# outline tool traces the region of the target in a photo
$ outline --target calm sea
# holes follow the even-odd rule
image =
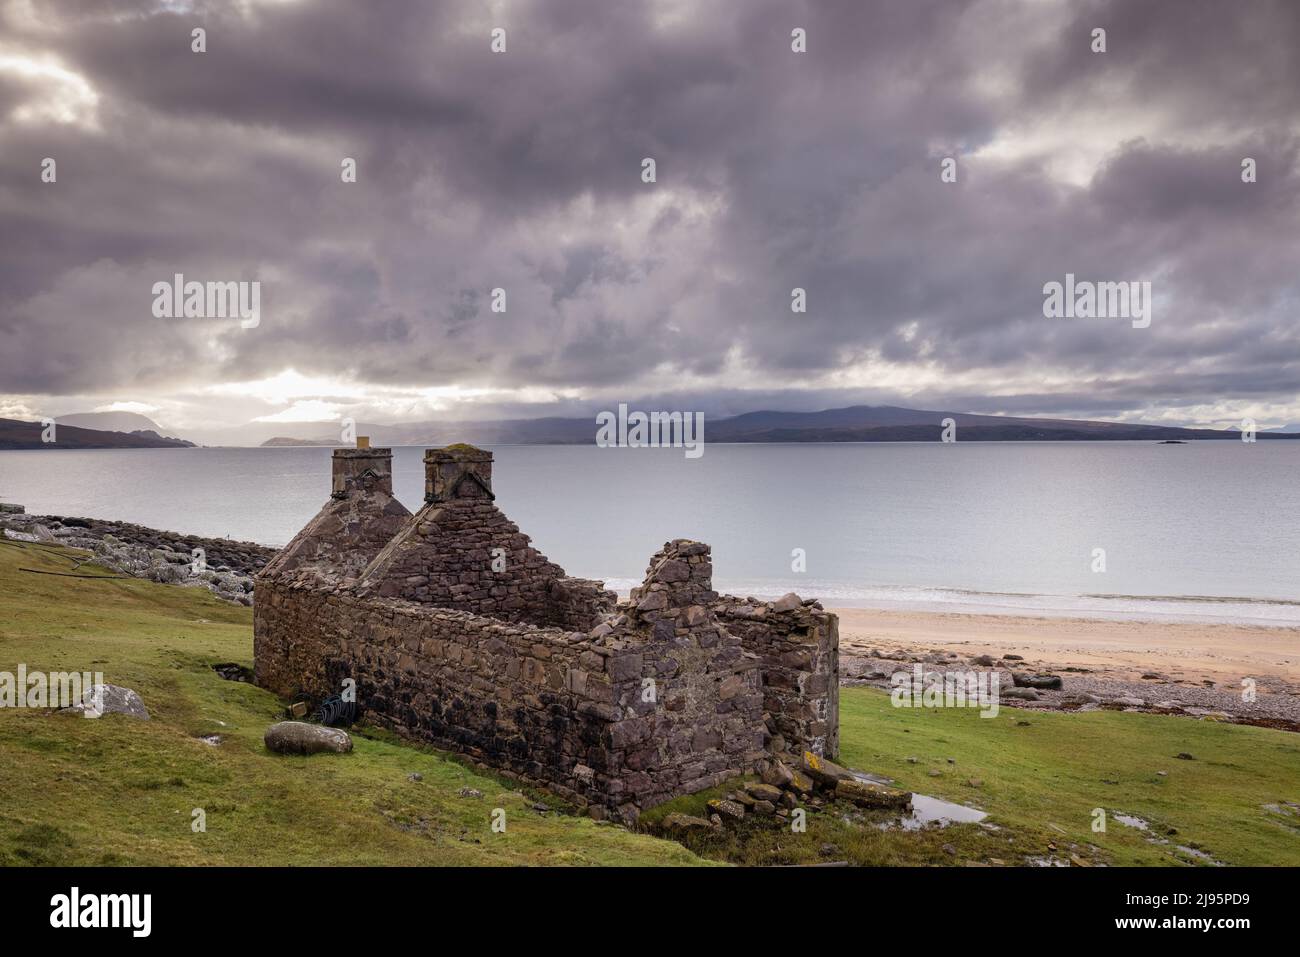
[[[708,445],[702,458],[686,459],[681,450],[545,446],[497,447],[494,484],[499,503],[544,552],[574,575],[601,578],[622,591],[641,579],[649,556],[669,538],[690,537],[713,544],[716,588],[771,597],[792,590],[837,605],[1153,618],[1164,617],[1300,625],[1300,442],[1218,442],[1173,445],[1142,443],[921,443],[793,445]],[[220,449],[0,452],[0,500],[24,504],[30,512],[118,519],[181,532],[284,545],[328,498],[330,449]],[[421,448],[395,449],[395,493],[412,510],[422,503]],[[1097,549],[1104,549],[1105,571],[1094,571]],[[796,550],[802,550],[806,571],[795,571]]]

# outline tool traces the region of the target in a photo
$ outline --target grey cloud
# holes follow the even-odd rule
[[[981,411],[1135,410],[1241,399],[1296,406],[1300,364],[1297,334],[1300,88],[1300,8],[1280,1],[1038,4],[1012,2],[758,2],[688,5],[688,22],[657,28],[654,5],[586,1],[511,4],[507,55],[490,54],[483,5],[324,1],[250,6],[198,3],[191,14],[141,2],[40,4],[57,27],[31,26],[13,3],[3,9],[6,48],[57,57],[98,91],[98,127],[17,121],[13,112],[43,92],[0,71],[0,393],[183,392],[196,381],[253,381],[285,370],[392,385],[460,385],[673,394],[694,377],[718,379],[696,399],[735,412],[772,397],[795,409],[848,394],[790,382],[824,379],[863,361],[929,367],[1020,389],[994,409],[976,393],[909,392],[909,401]],[[267,316],[258,330],[217,329],[218,349],[191,326],[158,323],[147,312],[149,283],[179,271],[195,278],[262,278]],[[1050,166],[1071,144],[998,160],[980,150],[1100,107],[1150,119],[1148,135],[1107,134],[1105,161],[1086,184],[1060,182]],[[1043,320],[1041,285],[1070,271],[1084,279],[1153,279],[1160,300],[1152,329]],[[1046,393],[1036,375],[1068,369],[1077,383]],[[1260,182],[1247,187],[1237,175],[1242,155],[1259,160]],[[959,157],[959,184],[939,183],[938,160]],[[40,157],[59,158],[58,185],[38,182]],[[810,53],[789,53],[789,29],[808,28]],[[1091,26],[1106,26],[1110,53],[1088,52]],[[339,184],[341,157],[358,158],[359,183]],[[189,28],[208,28],[208,54],[189,52]],[[640,183],[639,160],[658,159],[659,185]],[[808,289],[809,314],[790,314],[790,289]],[[494,286],[509,290],[508,313],[487,311]],[[740,382],[723,375],[737,355],[746,369]]]

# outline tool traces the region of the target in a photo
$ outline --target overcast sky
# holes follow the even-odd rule
[[[813,409],[858,403],[1227,426],[1251,415],[1263,429],[1300,421],[1300,3],[1290,0],[692,0],[511,2],[0,0],[0,416],[27,418],[114,407],[146,412],[175,434],[262,421],[378,421],[581,414],[627,402],[721,414],[763,408]],[[1045,319],[1043,285],[1069,274],[1091,281],[1151,281],[1155,305],[1149,329],[1124,320]],[[192,280],[261,282],[261,321],[155,318],[152,287],[178,273]],[[792,288],[807,289],[807,313],[791,312]],[[943,158],[956,158],[957,183],[940,181]],[[343,158],[356,158],[357,183],[342,182]],[[1257,161],[1257,183],[1242,183],[1244,157]],[[655,158],[657,182],[642,182],[642,158]],[[506,290],[506,312],[490,311],[492,289]],[[206,53],[191,51],[193,28],[206,29]],[[56,159],[56,182],[41,182],[43,158]],[[807,53],[791,50],[793,29],[806,30]],[[495,27],[506,29],[506,52],[490,50]],[[1106,53],[1093,52],[1093,29],[1105,28]]]

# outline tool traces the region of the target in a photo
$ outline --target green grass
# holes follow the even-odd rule
[[[863,687],[841,690],[841,764],[892,777],[899,787],[985,810],[992,828],[967,824],[910,832],[874,827],[891,819],[885,812],[862,812],[840,805],[807,816],[807,833],[797,835],[768,819],[748,821],[735,833],[692,833],[684,842],[700,854],[745,864],[790,864],[837,860],[869,865],[1023,864],[1032,861],[1133,866],[1207,863],[1178,847],[1194,848],[1227,865],[1300,865],[1300,814],[1284,803],[1300,804],[1300,737],[1286,731],[1124,712],[1044,713],[1005,708],[993,719],[967,709],[901,709],[892,707],[887,693]],[[705,802],[735,788],[731,784],[659,806],[643,818],[643,827],[655,834],[667,813],[706,814]],[[1146,834],[1114,820],[1114,813],[1137,816],[1151,824]],[[1092,831],[1095,808],[1107,811],[1105,832]],[[1181,751],[1192,755],[1193,761],[1176,758]]]
[[[851,766],[870,769],[896,779],[901,786],[985,809],[993,822],[1063,847],[1070,842],[1094,844],[1109,863],[1123,865],[1173,863],[1196,859],[1177,850],[1177,844],[1197,848],[1223,863],[1239,865],[1300,865],[1300,815],[1288,812],[1282,802],[1300,803],[1300,736],[1290,732],[1202,720],[1120,712],[1052,713],[1002,708],[996,718],[983,718],[969,709],[893,709],[886,694],[868,689],[842,689],[842,759]],[[1151,844],[1141,832],[1112,820],[1115,811],[1150,821],[1152,835],[1171,840],[1168,846]],[[1092,832],[1093,809],[1108,811],[1105,833]],[[979,788],[966,784],[972,778],[983,782]],[[1189,753],[1194,760],[1179,760],[1178,753]]]
[[[207,591],[128,580],[99,581],[23,573],[20,566],[55,572],[70,567],[65,551],[0,545],[0,670],[102,671],[107,681],[138,690],[153,716],[148,723],[112,714],[100,720],[0,708],[0,864],[382,864],[405,865],[599,864],[806,863],[839,859],[864,864],[1020,864],[1038,857],[1122,865],[1195,863],[1177,845],[1196,847],[1228,864],[1300,865],[1300,818],[1285,803],[1300,803],[1300,737],[1284,731],[1114,711],[1059,715],[1005,709],[993,720],[966,709],[894,709],[883,692],[847,687],[841,692],[841,763],[890,776],[901,786],[986,810],[993,828],[965,825],[911,832],[878,829],[887,816],[838,806],[809,815],[806,834],[757,818],[723,834],[691,835],[683,844],[654,837],[665,814],[677,810],[695,813],[730,786],[677,800],[647,813],[639,834],[567,813],[553,796],[524,793],[510,781],[378,731],[355,729],[353,754],[292,758],[267,753],[261,735],[282,714],[282,703],[261,689],[219,678],[210,665],[230,661],[251,665],[251,610],[217,601]],[[1171,843],[1158,846],[1108,815],[1135,814]],[[1092,811],[1108,810],[1106,833],[1092,832]],[[491,813],[506,809],[506,833],[492,833]],[[192,810],[206,811],[206,833],[191,831]],[[538,813],[531,807],[539,798],[558,811]],[[216,748],[198,739],[207,733],[223,736]],[[483,798],[460,797],[461,787],[483,791]]]
[[[279,700],[248,684],[222,680],[210,665],[230,661],[252,666],[251,610],[219,601],[204,590],[120,580],[97,581],[23,573],[18,566],[54,571],[69,568],[59,552],[0,546],[0,670],[14,672],[22,661],[33,671],[103,671],[106,681],[139,691],[152,716],[148,722],[113,714],[97,720],[30,710],[0,709],[0,864],[96,865],[105,864],[349,864],[436,865],[582,864],[679,865],[704,863],[680,845],[574,815],[532,810],[534,799],[503,778],[479,772],[442,753],[405,744],[383,733],[354,733],[354,753],[287,758],[266,752],[261,739],[267,726],[283,715]],[[192,811],[198,807],[206,813],[206,833],[191,831]],[[491,830],[493,808],[505,809],[505,833]],[[198,738],[218,733],[224,740],[214,748]],[[459,796],[462,787],[483,791],[483,798]]]

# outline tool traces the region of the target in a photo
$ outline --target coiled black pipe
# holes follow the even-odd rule
[[[340,696],[336,694],[325,698],[317,709],[316,716],[318,722],[327,726],[346,725],[352,725],[357,719],[357,707],[355,701],[346,701]]]

